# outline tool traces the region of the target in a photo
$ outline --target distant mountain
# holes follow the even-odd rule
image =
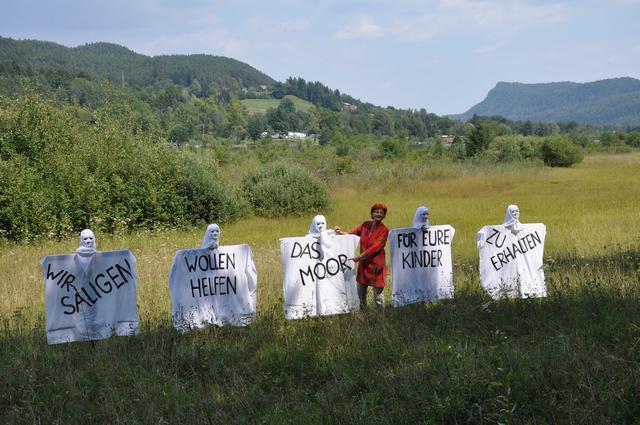
[[[194,55],[176,55],[151,57],[139,54],[119,45],[108,43],[93,43],[73,48],[69,48],[56,43],[32,40],[16,40],[9,38],[0,37],[0,63],[11,64],[37,71],[61,69],[76,74],[85,74],[94,79],[106,79],[114,83],[124,82],[128,85],[136,87],[144,87],[156,85],[168,81],[183,86],[199,85],[204,93],[222,89],[230,89],[235,90],[263,85],[271,85],[275,82],[271,77],[244,63],[227,57],[200,54]]]
[[[469,120],[474,114],[484,116],[501,116],[513,120],[527,120],[548,122],[575,121],[582,124],[623,126],[640,125],[640,80],[626,77],[609,79],[586,83],[562,82],[553,83],[531,84],[499,82],[488,94],[486,98],[463,114],[449,116],[454,119]]]

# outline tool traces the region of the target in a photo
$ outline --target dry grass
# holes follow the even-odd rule
[[[453,245],[457,299],[450,302],[315,320],[285,322],[282,310],[282,280],[278,238],[306,234],[311,217],[251,218],[222,227],[223,244],[247,243],[252,247],[259,275],[257,322],[247,329],[216,328],[181,336],[170,330],[170,304],[167,276],[175,250],[199,246],[204,228],[125,235],[97,235],[99,250],[130,249],[138,259],[138,300],[141,323],[141,336],[103,341],[94,349],[83,343],[47,347],[43,329],[44,299],[38,259],[46,255],[74,252],[76,240],[29,245],[1,245],[0,270],[0,373],[9,378],[0,387],[0,421],[39,422],[254,422],[331,422],[566,423],[630,423],[637,414],[640,350],[640,256],[638,252],[640,221],[640,153],[616,156],[592,156],[573,169],[532,168],[465,172],[452,177],[404,179],[400,176],[369,182],[354,175],[331,181],[334,209],[325,213],[330,226],[352,227],[367,218],[369,205],[381,200],[391,209],[385,222],[389,228],[408,226],[417,205],[429,205],[434,225],[448,223],[457,228]],[[487,300],[478,283],[475,233],[485,224],[501,223],[506,205],[519,204],[523,221],[547,224],[546,256],[549,299],[498,303],[486,312],[480,306]]]

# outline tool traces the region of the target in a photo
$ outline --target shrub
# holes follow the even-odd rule
[[[323,182],[301,166],[279,163],[264,165],[255,171],[248,174],[243,178],[241,187],[244,195],[254,210],[256,214],[264,216],[280,216],[290,214],[299,214],[327,209],[329,205],[329,195]]]
[[[351,157],[347,156],[346,157],[340,158],[336,161],[335,166],[335,172],[340,175],[345,174],[349,174],[353,172],[353,161]]]
[[[401,141],[394,138],[384,137],[380,143],[379,148],[380,157],[386,159],[393,159],[404,158],[406,155],[408,150],[406,145]]]
[[[490,144],[484,154],[485,158],[498,162],[504,162],[528,160],[538,159],[542,159],[542,140],[538,137],[514,135],[496,137]]]
[[[559,136],[546,138],[542,145],[542,155],[545,165],[556,167],[568,167],[583,160],[583,154],[579,147],[569,141],[566,138]]]
[[[632,132],[631,132],[627,135],[625,143],[630,146],[635,147],[640,147],[640,132],[638,131],[634,131]]]
[[[14,240],[28,240],[61,237],[88,227],[105,231],[137,229],[233,220],[244,212],[242,200],[218,175],[216,162],[170,147],[153,132],[141,132],[131,121],[126,105],[117,112],[109,106],[96,112],[96,125],[85,124],[68,111],[59,110],[34,97],[20,99],[0,112],[0,237]]]

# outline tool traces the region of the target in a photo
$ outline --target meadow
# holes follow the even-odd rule
[[[264,114],[271,108],[276,109],[279,105],[281,101],[280,99],[245,99],[241,101],[249,114],[261,113]],[[284,98],[291,100],[298,111],[307,112],[313,105],[312,103],[293,95],[286,95]]]
[[[454,166],[444,169],[384,163],[375,168],[357,167],[354,174],[333,176],[328,182],[333,201],[331,210],[325,212],[329,226],[354,227],[367,217],[370,204],[381,200],[390,207],[385,223],[389,228],[409,226],[417,205],[429,205],[433,224],[450,224],[457,230],[453,242],[455,299],[397,309],[390,307],[390,287],[386,288],[387,308],[325,318],[285,322],[282,301],[282,277],[278,238],[305,234],[312,216],[280,218],[250,217],[222,227],[222,244],[248,243],[253,251],[258,273],[258,311],[255,323],[245,328],[210,328],[181,335],[172,329],[167,276],[175,251],[200,245],[204,228],[96,235],[99,250],[130,249],[137,258],[140,335],[94,342],[47,346],[44,328],[44,293],[38,260],[45,255],[74,252],[77,239],[23,244],[4,242],[0,249],[0,423],[375,423],[630,424],[640,419],[640,152],[620,155],[590,155],[572,169],[534,166]],[[501,223],[507,204],[519,204],[522,223],[546,223],[545,269],[548,298],[492,302],[480,289],[475,234],[483,225]],[[223,171],[233,180],[234,165]]]

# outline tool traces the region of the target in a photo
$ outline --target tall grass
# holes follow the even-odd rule
[[[250,243],[259,273],[257,322],[246,328],[210,328],[180,336],[171,327],[167,275],[175,250],[199,245],[204,228],[123,235],[97,235],[99,250],[130,249],[138,259],[140,336],[47,347],[44,331],[44,293],[38,263],[41,256],[74,251],[77,240],[26,245],[5,242],[0,249],[0,423],[538,423],[637,423],[640,413],[640,218],[639,154],[588,156],[582,164],[570,169],[542,168],[470,170],[436,178],[409,169],[384,178],[376,174],[344,176],[330,182],[334,208],[326,214],[329,226],[354,227],[367,217],[370,204],[382,200],[390,206],[385,222],[389,228],[408,226],[417,205],[429,205],[433,224],[451,223],[456,229],[453,247],[456,296],[453,301],[291,322],[283,320],[282,287],[278,238],[305,234],[312,216],[282,219],[253,217],[222,227],[223,244]],[[508,203],[519,204],[523,222],[544,222],[548,228],[545,258],[548,299],[490,302],[479,286],[475,232],[484,225],[500,222]]]

